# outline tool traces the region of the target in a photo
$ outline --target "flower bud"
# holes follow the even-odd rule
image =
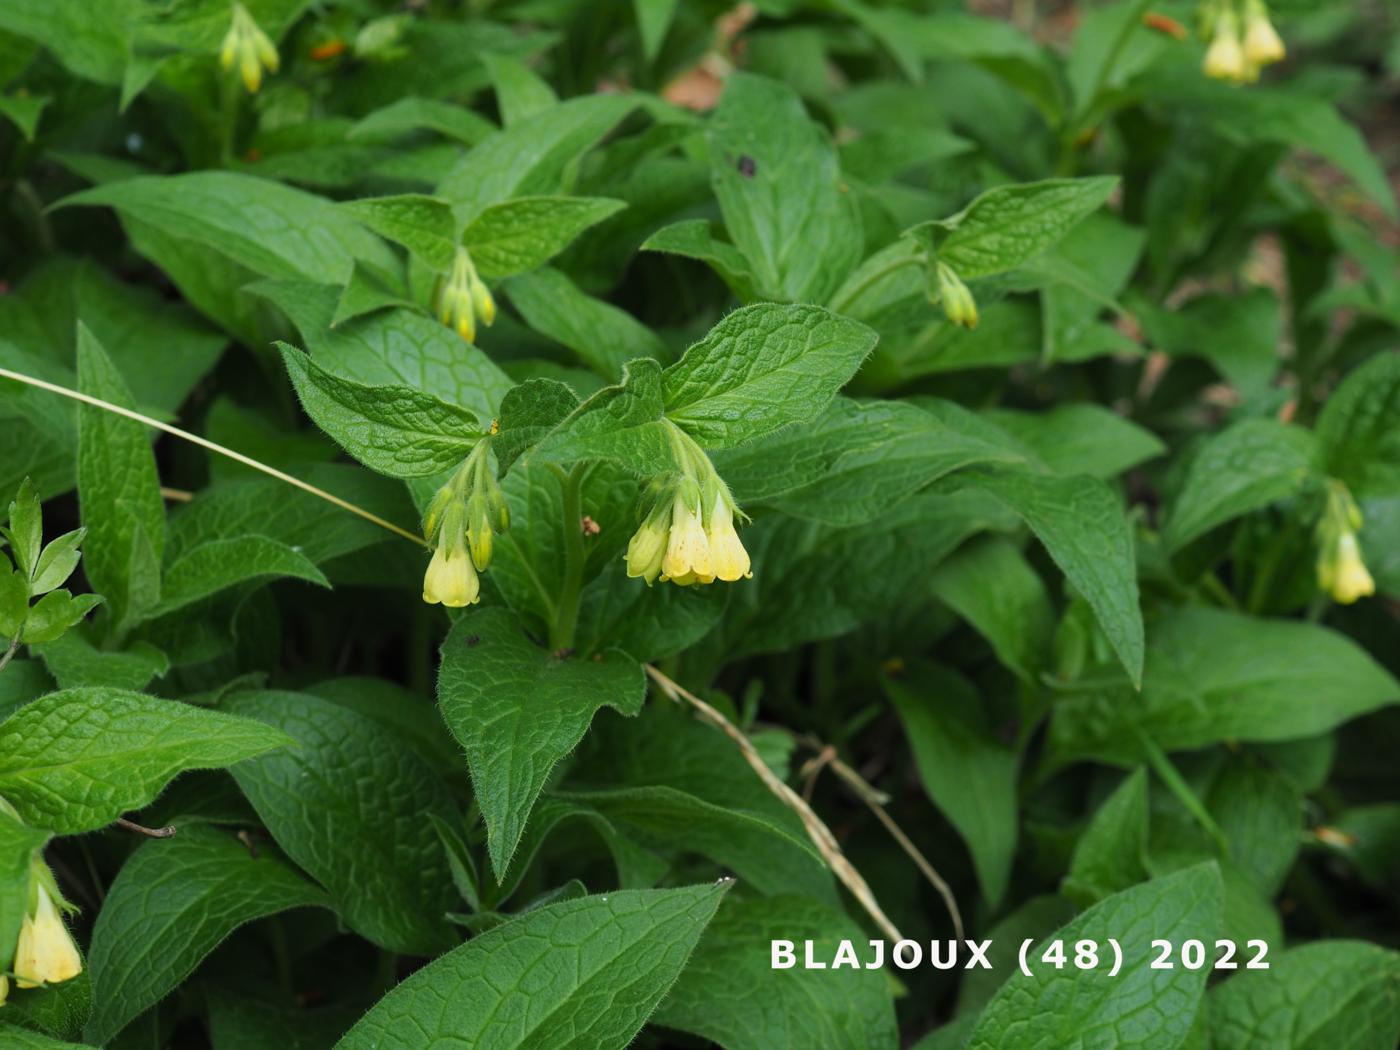
[[[970,329],[975,329],[979,321],[978,311],[975,299],[969,289],[952,268],[940,261],[936,265],[937,282],[939,297],[948,320],[953,324]]]

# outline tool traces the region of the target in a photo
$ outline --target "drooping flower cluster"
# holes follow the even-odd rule
[[[1282,40],[1270,20],[1264,0],[1243,0],[1242,5],[1233,0],[1214,0],[1205,9],[1206,34],[1211,41],[1202,67],[1207,76],[1239,84],[1257,81],[1263,67],[1281,61],[1287,54]]]
[[[48,866],[36,852],[30,862],[27,896],[11,969],[19,988],[28,989],[66,981],[80,974],[83,968],[82,958],[63,920],[62,913],[77,910],[64,899]],[[0,1007],[5,1003],[10,990],[8,977],[0,972]],[[0,798],[0,811],[14,819],[19,819],[13,809]]]
[[[652,480],[645,491],[640,506],[641,524],[629,542],[626,558],[628,576],[644,578],[649,586],[658,579],[682,586],[713,583],[716,579],[728,582],[750,577],[750,558],[738,536],[733,520],[739,512],[729,491],[702,449],[678,428],[668,422],[679,471]]]
[[[424,577],[423,600],[430,604],[441,604],[454,608],[468,606],[478,601],[480,588],[479,573],[489,567],[492,555],[494,533],[507,531],[509,515],[502,491],[490,464],[490,438],[484,438],[431,501],[424,519],[424,536],[435,549]]]
[[[489,328],[496,318],[496,305],[489,290],[478,274],[466,248],[458,245],[451,274],[440,279],[435,296],[435,311],[441,323],[453,328],[467,342],[475,342],[477,330],[476,323],[478,318]]]
[[[1361,512],[1344,484],[1335,480],[1330,482],[1327,505],[1316,529],[1315,536],[1318,549],[1317,574],[1319,587],[1341,604],[1350,604],[1375,592],[1374,581],[1363,559],[1357,535],[1363,523]]]
[[[264,70],[274,74],[279,68],[279,55],[273,42],[259,26],[242,4],[235,2],[233,6],[233,17],[231,25],[222,42],[220,54],[221,67],[227,72],[237,66],[246,89],[255,94],[260,88]]]

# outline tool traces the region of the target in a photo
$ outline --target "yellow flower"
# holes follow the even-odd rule
[[[13,967],[19,988],[30,988],[65,981],[80,974],[83,968],[81,957],[43,880],[32,874],[31,895],[34,901],[33,909],[23,917]]]
[[[661,573],[663,561],[667,550],[669,531],[666,520],[671,515],[671,508],[663,503],[650,513],[630,539],[626,554],[627,575],[631,578],[644,578],[649,587]]]
[[[1376,593],[1374,581],[1362,558],[1356,535],[1349,531],[1341,534],[1326,563],[1319,563],[1319,580],[1323,587],[1341,604],[1352,604],[1360,598]]]
[[[683,492],[678,491],[673,501],[671,526],[665,554],[663,558],[661,579],[685,586],[695,583],[709,583],[714,581],[708,540],[702,521],[697,497],[693,503]]]
[[[487,327],[493,326],[496,315],[496,304],[489,290],[483,281],[473,272],[470,288],[470,293],[475,311]]]
[[[459,541],[451,544],[440,544],[434,553],[424,577],[423,600],[430,604],[442,604],[450,608],[460,608],[476,603],[479,599],[479,578],[464,542]]]
[[[0,973],[0,1006],[3,1006],[8,996],[9,988],[9,979],[4,975]]]
[[[233,8],[233,20],[220,48],[220,64],[227,71],[237,66],[245,86],[250,93],[256,93],[260,88],[264,69],[270,73],[275,73],[280,65],[278,53],[272,41],[263,31],[241,3],[234,3]]]
[[[717,492],[715,498],[707,530],[707,537],[712,569],[716,578],[728,583],[752,576],[750,558],[738,536],[733,524],[733,511],[723,492]]]
[[[442,604],[451,608],[465,607],[478,601],[480,588],[478,575],[467,547],[466,531],[464,522],[465,510],[461,502],[454,501],[446,508],[437,538],[436,548],[425,573],[422,599],[429,604]]]
[[[936,274],[940,300],[946,316],[951,323],[971,330],[977,327],[979,320],[977,305],[972,293],[952,268],[940,261],[936,265]]]
[[[1243,47],[1244,56],[1247,63],[1256,68],[1282,61],[1286,56],[1286,50],[1283,42],[1269,18],[1265,5],[1259,0],[1249,0],[1246,10],[1246,24]]]
[[[1249,66],[1242,48],[1238,30],[1237,20],[1233,12],[1227,10],[1221,14],[1217,22],[1214,35],[1204,60],[1203,70],[1207,76],[1237,83],[1250,79]]]
[[[1363,559],[1356,533],[1363,524],[1361,512],[1346,486],[1341,481],[1331,480],[1326,507],[1316,527],[1318,554],[1316,566],[1319,587],[1341,604],[1350,604],[1361,598],[1375,593],[1375,583]]]

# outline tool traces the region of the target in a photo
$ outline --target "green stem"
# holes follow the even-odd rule
[[[1220,849],[1222,857],[1229,857],[1231,853],[1228,838],[1158,744],[1138,726],[1133,725],[1132,729],[1144,751],[1149,763],[1158,776],[1215,842]]]
[[[1096,72],[1091,89],[1085,97],[1085,104],[1063,127],[1060,138],[1060,153],[1056,167],[1056,174],[1060,176],[1073,175],[1075,168],[1075,156],[1084,118],[1093,113],[1102,92],[1134,32],[1141,23],[1143,10],[1147,7],[1146,0],[1138,0],[1120,27],[1112,45]]]
[[[874,285],[890,274],[910,265],[921,265],[925,263],[926,259],[923,253],[898,259],[878,269],[849,292],[839,298],[831,301],[828,308],[834,312],[840,313],[844,311]]]
[[[0,671],[3,671],[5,667],[9,664],[17,652],[20,644],[19,636],[16,636],[10,643],[7,649],[0,658]]]
[[[563,493],[564,567],[564,579],[550,632],[550,648],[556,651],[570,649],[574,645],[582,589],[585,554],[582,521],[582,481],[588,465],[580,461],[566,474],[561,468],[553,467],[561,481]]]

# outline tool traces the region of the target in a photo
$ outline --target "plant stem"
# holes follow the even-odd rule
[[[562,516],[564,547],[564,579],[550,633],[550,648],[557,651],[571,649],[574,643],[581,597],[585,556],[581,497],[582,481],[588,465],[580,461],[567,474],[559,467],[554,468],[561,481],[563,496]]]
[[[5,667],[9,664],[17,652],[20,644],[20,640],[18,635],[12,639],[7,649],[0,658],[0,671],[3,671]]]
[[[857,286],[836,300],[831,301],[828,308],[837,313],[843,312],[873,286],[890,274],[911,265],[922,265],[927,260],[923,253],[896,259],[877,270],[866,278]]]

